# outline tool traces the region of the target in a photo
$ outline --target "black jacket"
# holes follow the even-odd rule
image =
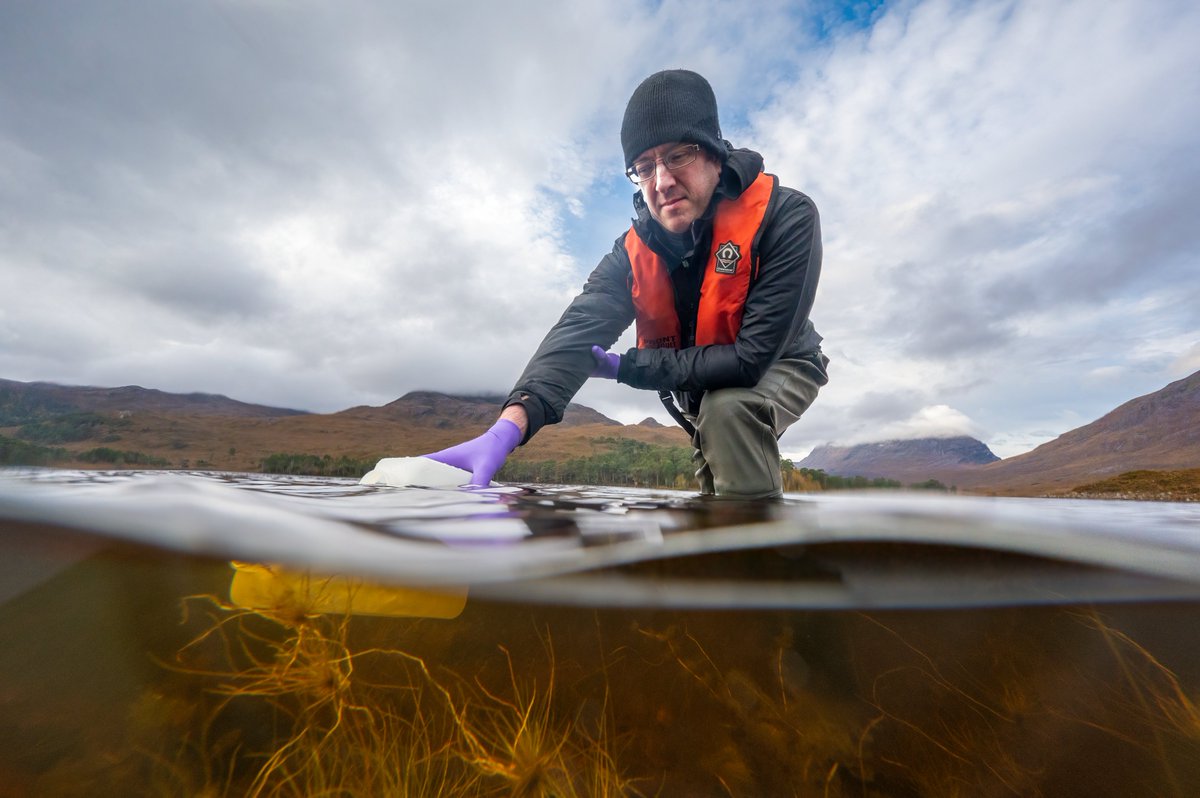
[[[694,346],[694,332],[701,280],[711,246],[711,221],[718,198],[737,198],[762,170],[762,157],[751,150],[731,150],[708,212],[691,226],[691,250],[681,258],[670,254],[662,228],[651,217],[639,191],[634,197],[637,232],[667,263],[675,290],[676,309],[681,323],[682,349],[631,349],[622,355],[617,381],[639,388],[672,391],[688,412],[695,414],[704,390],[753,386],[776,360],[783,357],[808,359],[823,374],[820,341],[809,317],[820,273],[822,252],[818,212],[810,197],[780,185],[772,193],[755,248],[761,265],[748,293],[741,327],[734,344]],[[544,425],[559,422],[568,403],[589,376],[595,363],[590,351],[593,344],[609,349],[636,317],[631,295],[632,273],[622,234],[533,355],[505,404],[523,404],[530,420],[526,441]]]

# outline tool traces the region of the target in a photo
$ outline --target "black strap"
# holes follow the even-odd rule
[[[660,399],[667,411],[676,422],[687,432],[689,436],[694,438],[696,432],[695,428],[682,413],[673,400],[671,392],[667,391],[659,391],[658,395]]]

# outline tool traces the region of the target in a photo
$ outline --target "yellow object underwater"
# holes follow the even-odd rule
[[[315,614],[360,615],[394,617],[456,618],[466,606],[467,587],[448,587],[439,591],[374,584],[344,576],[315,576],[308,572],[295,572],[268,565],[233,562],[234,574],[230,587],[230,600],[233,605],[252,610],[270,610],[284,607],[301,608],[307,613]]]

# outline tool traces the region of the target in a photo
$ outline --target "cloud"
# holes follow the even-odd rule
[[[919,409],[907,417],[894,420],[878,427],[868,435],[860,433],[858,437],[849,439],[844,443],[859,443],[883,440],[904,440],[920,438],[941,438],[961,436],[977,436],[981,434],[977,425],[963,413],[946,405],[929,405]]]
[[[557,232],[562,203],[587,189],[596,155],[585,146],[581,163],[569,157],[595,102],[621,92],[629,70],[620,63],[634,44],[617,29],[619,19],[597,9],[527,8],[528,17],[486,3],[457,19],[426,6],[362,5],[336,12],[314,3],[303,9],[272,4],[207,6],[119,3],[103,10],[83,3],[69,12],[37,6],[7,10],[0,96],[14,113],[0,129],[2,275],[0,288],[31,301],[7,308],[2,320],[11,348],[0,359],[5,375],[146,382],[181,370],[193,389],[221,390],[244,398],[313,407],[314,390],[288,396],[288,381],[247,380],[240,361],[254,351],[270,354],[259,366],[293,364],[328,397],[313,409],[391,398],[409,387],[505,385],[557,313],[578,276]],[[39,332],[47,315],[92,342],[73,356],[68,348],[48,348]],[[546,43],[562,42],[570,32],[572,54],[546,70]]]
[[[1196,306],[1170,297],[1179,291],[1193,299],[1200,230],[1191,220],[1198,209],[1200,143],[1192,132],[1200,121],[1200,66],[1193,44],[1200,16],[1188,3],[969,3],[930,1],[892,6],[867,29],[848,28],[799,65],[799,77],[751,120],[754,143],[770,156],[768,166],[812,194],[822,212],[827,254],[814,316],[834,358],[833,379],[810,414],[826,404],[825,417],[846,440],[881,434],[855,420],[854,408],[867,393],[920,391],[968,414],[977,428],[1018,430],[1045,423],[1064,409],[1062,383],[1071,384],[1070,401],[1084,413],[1118,397],[1117,390],[1087,398],[1078,393],[1079,375],[1095,367],[1118,368],[1135,377],[1120,387],[1135,396],[1165,384],[1166,356],[1152,375],[1134,367],[1141,333],[1156,342],[1200,329]],[[822,435],[798,428],[787,437],[794,445],[813,444]],[[1039,407],[1040,419],[1018,419],[1010,406]]]
[[[1171,363],[1170,368],[1173,375],[1181,376],[1185,376],[1200,370],[1200,343],[1196,343],[1179,357]]]
[[[691,63],[709,70],[732,95],[754,60],[730,57],[729,45],[768,21],[760,41],[783,46],[790,28],[787,4],[767,4],[749,16],[733,3],[526,4],[522,6],[362,3],[334,9],[319,3],[176,4],[124,1],[101,8],[86,4],[5,8],[0,29],[0,103],[11,110],[0,127],[0,289],[27,301],[5,307],[0,372],[15,378],[151,384],[166,378],[252,400],[329,410],[366,402],[385,402],[412,388],[505,391],[602,251],[577,261],[563,218],[600,227],[609,243],[629,221],[627,184],[616,216],[589,213],[591,193],[620,170],[616,131],[624,101],[635,82],[662,64]],[[42,331],[48,315],[65,334],[74,329],[81,347],[49,346]],[[248,377],[263,369],[287,369],[273,381]]]

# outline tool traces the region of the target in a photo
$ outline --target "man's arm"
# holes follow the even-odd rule
[[[529,421],[528,416],[523,405],[519,404],[512,404],[505,407],[499,418],[510,421],[516,425],[521,435],[521,439],[524,440],[527,434],[529,427]]]
[[[570,400],[595,368],[592,345],[611,346],[634,317],[628,286],[628,258],[624,258],[624,278],[622,274],[623,239],[618,239],[613,252],[605,257],[589,278],[583,290],[548,334],[531,360],[496,422],[481,435],[460,444],[423,456],[471,472],[471,484],[487,486],[513,450],[530,437],[545,423],[557,423]]]
[[[643,389],[696,391],[728,387],[748,387],[756,384],[766,370],[806,327],[820,274],[822,251],[819,217],[813,201],[801,192],[784,188],[778,209],[759,242],[759,274],[748,295],[740,329],[734,344],[691,347],[682,350],[660,349],[632,349],[622,356],[618,381]]]
[[[525,414],[522,443],[532,437],[542,426],[559,422],[566,407],[591,374],[596,364],[591,352],[591,346],[610,347],[633,321],[634,312],[630,290],[630,267],[622,235],[590,275],[583,289],[547,334],[530,360],[506,401],[505,411],[519,406]]]

